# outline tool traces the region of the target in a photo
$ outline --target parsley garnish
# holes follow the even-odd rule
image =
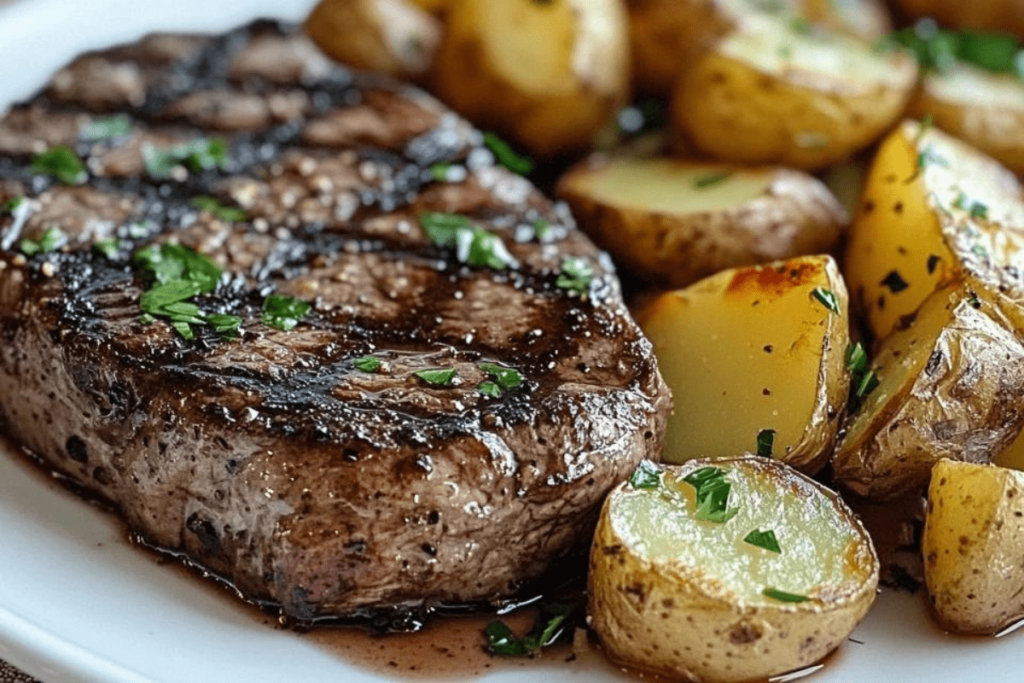
[[[696,489],[696,502],[695,519],[717,523],[723,523],[729,520],[739,511],[735,508],[728,510],[728,501],[731,489],[731,483],[725,480],[726,471],[713,467],[705,467],[687,476],[683,479]]]
[[[848,402],[849,411],[854,412],[858,409],[863,399],[873,391],[879,384],[879,380],[874,371],[868,371],[868,356],[862,344],[858,342],[849,346],[846,351],[845,357],[847,370],[850,374],[850,396]]]
[[[361,357],[353,361],[354,367],[360,371],[366,373],[376,373],[384,363],[377,356],[369,356]]]
[[[272,294],[263,301],[263,314],[261,320],[263,324],[286,332],[294,329],[300,320],[308,314],[312,307],[310,303],[281,294]]]
[[[969,215],[973,218],[979,218],[985,220],[988,218],[988,206],[980,202],[976,202],[970,207]]]
[[[443,248],[455,249],[457,261],[473,267],[487,267],[497,270],[510,266],[514,267],[517,263],[505,246],[504,242],[495,234],[474,225],[468,217],[459,214],[439,213],[425,213],[420,216],[420,224],[429,239],[436,245]]]
[[[662,470],[654,463],[645,459],[640,462],[628,480],[630,485],[636,489],[653,489],[658,487],[661,483]]]
[[[493,621],[485,629],[488,651],[495,654],[510,656],[536,655],[543,648],[552,644],[568,631],[566,622],[575,610],[572,605],[561,603],[542,604],[531,632],[521,639],[517,638],[508,626],[500,620]]]
[[[719,173],[703,176],[696,178],[691,185],[696,189],[703,189],[717,185],[725,181],[733,175],[733,171],[727,171]]]
[[[761,592],[764,596],[781,602],[798,603],[809,601],[810,597],[786,592],[773,588],[768,587]]]
[[[32,172],[48,175],[67,185],[78,185],[84,183],[88,176],[84,165],[72,149],[64,145],[58,145],[34,156],[32,162]]]
[[[762,531],[755,529],[748,534],[743,540],[747,543],[775,553],[781,553],[781,549],[773,530]]]
[[[789,23],[790,29],[797,34],[808,36],[813,34],[814,30],[813,24],[808,20],[801,17],[793,17]]]
[[[847,371],[854,375],[859,375],[863,374],[867,367],[868,357],[863,345],[859,342],[848,346],[846,353],[846,367]]]
[[[839,301],[835,294],[830,290],[821,287],[817,287],[812,291],[812,295],[831,312],[836,314],[840,314],[840,308]]]
[[[161,179],[169,177],[176,166],[183,166],[196,173],[217,168],[226,171],[227,161],[227,146],[223,139],[217,138],[201,138],[184,145],[161,150],[150,147],[143,148],[143,155],[147,172],[152,178]]]
[[[500,398],[503,392],[501,388],[496,382],[486,381],[478,384],[477,389],[480,393],[491,398]]]
[[[433,179],[438,182],[447,182],[447,181],[452,164],[448,162],[438,162],[430,166],[429,171],[430,174]]]
[[[91,121],[82,131],[79,137],[85,142],[96,142],[126,137],[132,133],[133,128],[131,120],[128,116],[122,114]]]
[[[762,457],[771,458],[773,450],[774,440],[777,431],[773,429],[764,429],[758,433],[756,442],[757,446],[757,455]]]
[[[190,200],[189,205],[199,210],[208,212],[217,219],[226,222],[239,222],[247,219],[248,215],[243,209],[226,205],[219,200],[211,196],[201,195]]]
[[[1015,74],[1019,77],[1024,76],[1022,61],[1022,45],[1015,38],[1005,34],[970,31],[957,32],[938,28],[933,19],[922,19],[912,27],[901,29],[882,40],[887,43],[901,45],[913,51],[922,68],[942,72],[948,71],[958,59],[992,72]]]
[[[457,369],[453,368],[447,369],[432,369],[422,370],[414,373],[414,376],[429,384],[437,386],[451,386],[458,374]]]
[[[114,259],[123,248],[123,242],[119,239],[115,237],[109,237],[96,241],[93,245],[93,249],[104,256],[108,259]]]
[[[501,389],[506,391],[514,389],[520,386],[523,380],[522,375],[516,370],[512,368],[508,368],[492,363],[482,363],[477,367],[492,376]]]
[[[593,277],[593,268],[585,258],[571,257],[565,257],[562,262],[561,272],[556,281],[556,286],[582,296],[587,296]]]
[[[524,176],[528,175],[533,171],[535,164],[529,157],[518,154],[509,144],[492,132],[485,132],[483,140],[485,145],[495,156],[497,163],[515,173]]]
[[[37,241],[25,238],[20,240],[19,245],[20,250],[27,256],[33,256],[39,254],[52,252],[56,250],[67,242],[67,237],[60,229],[55,226],[48,226]]]
[[[551,223],[542,218],[537,218],[531,225],[534,236],[539,242],[544,242],[551,233],[552,229]]]
[[[860,399],[862,399],[873,391],[878,385],[880,381],[874,371],[869,371],[863,375],[859,382],[856,383],[855,390],[855,396]]]
[[[0,213],[13,214],[22,204],[26,199],[22,196],[16,196],[9,199],[0,206]]]

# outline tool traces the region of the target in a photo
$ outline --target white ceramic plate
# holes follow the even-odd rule
[[[126,543],[122,527],[103,512],[63,492],[19,458],[0,451],[0,657],[46,681],[112,683],[126,682],[279,681],[370,683],[388,679],[359,668],[307,638],[271,627],[248,610]],[[0,9],[0,109],[17,99],[29,96],[55,69],[83,50],[134,39],[151,30],[224,30],[260,15],[299,19],[308,10],[311,0],[131,0],[24,0]],[[1001,639],[969,639],[945,637],[928,622],[921,599],[886,592],[850,641],[811,679],[817,683],[847,683],[885,680],[906,681],[1020,680],[1017,635]],[[598,665],[553,663],[486,674],[486,681],[512,683],[624,680]]]

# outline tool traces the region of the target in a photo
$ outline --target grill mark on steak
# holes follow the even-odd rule
[[[61,473],[113,503],[142,540],[226,578],[246,599],[275,606],[292,621],[375,615],[407,625],[439,605],[504,599],[585,543],[604,493],[660,447],[669,400],[650,347],[625,310],[610,262],[574,226],[567,210],[544,199],[528,182],[494,165],[477,131],[432,99],[411,88],[332,66],[292,29],[262,21],[219,37],[162,35],[77,59],[34,98],[0,119],[0,203],[24,194],[31,210],[26,220],[0,215],[0,410],[11,435]],[[205,311],[241,316],[240,338],[227,342],[201,326],[188,342],[164,322],[144,326],[139,319],[143,286],[130,262],[131,251],[170,240],[204,252],[226,271],[214,292],[194,299]],[[501,237],[519,266],[501,271],[468,267],[429,241],[417,221],[427,211],[461,212]],[[159,181],[145,174],[143,152],[217,134],[230,145],[227,166]],[[54,144],[69,144],[88,163],[88,183],[69,188],[30,171],[32,155]],[[261,324],[262,301],[274,291],[314,303],[310,315],[291,333]],[[484,360],[520,369],[523,385],[494,400],[478,392]],[[134,128],[123,140],[83,142],[81,128],[108,111],[130,115]],[[586,299],[556,286],[565,256],[587,258],[596,278]],[[38,239],[53,224],[69,237],[63,250],[26,258],[13,249],[21,238]],[[244,208],[248,219],[227,224],[189,204],[203,194]],[[455,387],[428,386],[413,373],[429,367],[458,367]],[[438,184],[428,166],[439,161],[465,165],[466,179]],[[92,243],[115,235],[131,246],[112,259],[94,252]],[[353,361],[370,353],[384,360],[386,373],[361,373]],[[551,238],[539,243],[530,225],[540,218],[552,225]]]

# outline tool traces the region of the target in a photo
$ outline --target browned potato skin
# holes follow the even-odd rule
[[[968,2],[961,0],[896,0],[896,5],[911,18],[932,17],[940,23],[954,28],[977,29],[1013,33],[1024,41],[1024,0],[975,0]]]
[[[582,229],[636,277],[662,288],[682,288],[724,269],[757,264],[802,255],[830,252],[840,239],[848,222],[848,216],[834,196],[816,179],[801,172],[780,168],[774,170],[775,177],[765,194],[749,202],[725,210],[683,214],[670,214],[605,203],[578,186],[577,180],[590,173],[599,173],[608,158],[597,155],[571,168],[558,182],[556,195],[568,202]],[[719,169],[725,173],[735,168],[723,164]]]

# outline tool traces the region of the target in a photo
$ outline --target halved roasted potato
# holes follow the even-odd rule
[[[661,372],[673,395],[674,411],[668,422],[662,459],[676,464],[697,457],[726,457],[740,452],[757,450],[813,474],[827,461],[846,402],[849,384],[844,358],[848,344],[847,293],[836,265],[829,256],[809,256],[767,265],[724,271],[684,289],[663,294],[638,313],[637,320],[652,342]]]
[[[1024,82],[1015,74],[990,72],[959,61],[942,72],[930,72],[924,78],[908,109],[908,114],[921,119],[930,116],[937,127],[963,140],[1018,174],[1024,173]]]
[[[397,77],[415,80],[424,76],[433,63],[433,58],[441,39],[442,25],[437,19],[408,0],[321,0],[307,19],[304,26],[307,33],[325,53],[337,60],[357,68],[383,73]]]
[[[944,625],[954,631],[974,633],[993,633],[1024,617],[1024,575],[1021,571],[1021,540],[1024,536],[1024,473],[999,467],[944,460],[940,460],[933,469],[922,546],[927,587],[935,612]]]
[[[493,128],[537,156],[546,157],[587,147],[606,121],[629,97],[630,63],[625,11],[621,0],[550,0],[542,3],[531,0],[456,0],[446,12],[447,29],[438,52],[432,85],[436,96],[484,128]]]
[[[847,425],[832,460],[834,481],[843,487],[870,498],[885,499],[925,489],[934,464],[943,458],[986,463],[1010,445],[1024,426],[1024,344],[1014,331],[1024,329],[1020,308],[998,293],[954,283],[936,291],[923,302],[910,324],[895,331],[883,341],[871,368],[879,382]]]
[[[874,50],[867,44],[850,38],[822,33],[774,16],[751,16],[682,75],[672,95],[672,119],[675,127],[689,137],[698,149],[724,160],[751,163],[775,163],[814,170],[842,160],[875,141],[900,117],[916,82],[917,64],[910,54],[898,51],[885,53]]]
[[[884,338],[917,310],[926,297],[938,288],[958,279],[969,278],[972,287],[1008,291],[1013,298],[1024,300],[1020,277],[1024,270],[1024,204],[1021,186],[1014,176],[995,161],[941,131],[908,121],[886,138],[873,161],[861,206],[850,228],[844,271],[853,298],[875,338]]]
[[[691,461],[680,467],[660,467],[645,461],[631,479],[614,489],[606,500],[592,546],[589,579],[589,615],[606,653],[614,660],[633,667],[686,680],[713,682],[762,680],[813,663],[841,644],[873,603],[880,568],[867,532],[838,496],[820,484],[773,460],[751,456],[709,461]]]
[[[848,216],[824,184],[808,174],[776,167],[742,168],[720,164],[680,161],[671,159],[597,155],[569,170],[558,182],[557,194],[569,203],[581,227],[637,277],[663,287],[683,287],[723,269],[766,262],[805,254],[826,253],[836,245],[845,228]]]

